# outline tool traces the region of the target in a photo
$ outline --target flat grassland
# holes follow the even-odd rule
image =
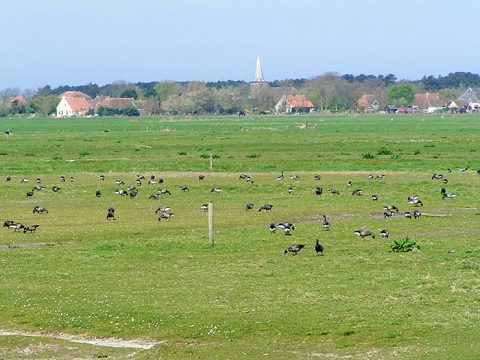
[[[36,358],[241,359],[337,359],[472,359],[480,357],[480,177],[475,171],[480,168],[480,116],[389,116],[195,117],[158,117],[133,119],[3,119],[0,124],[14,134],[0,138],[0,186],[1,220],[41,225],[36,232],[24,234],[4,227],[0,232],[0,332],[15,331],[46,336],[0,336],[0,359]],[[159,342],[151,349],[113,348],[74,343],[54,337],[60,333],[95,338],[141,339]],[[389,253],[391,242],[408,237],[420,246],[419,252]],[[215,247],[208,243],[207,214],[199,208],[210,201],[214,204]],[[134,184],[137,174],[146,175],[135,199],[113,193]],[[270,222],[290,221],[296,225],[291,236],[267,230]],[[162,205],[172,207],[173,219],[159,221],[155,210]],[[382,205],[395,204],[401,211],[391,219],[384,219]],[[282,251],[294,242],[307,245],[296,257]],[[352,231],[362,228],[376,232],[376,239],[356,237]],[[417,208],[407,203],[408,195],[418,195],[425,206]],[[402,213],[419,209],[424,215],[417,219],[405,219]],[[316,255],[313,247],[317,238],[325,247],[324,256]],[[45,189],[27,197],[39,177]],[[326,213],[332,225],[329,231],[322,230],[322,215]],[[443,200],[439,192],[443,186],[457,197]],[[150,174],[163,179],[163,184],[146,185]],[[47,207],[49,214],[32,214],[35,204]],[[149,199],[158,189],[169,189],[172,194]],[[116,220],[106,221],[108,207],[116,208]],[[448,184],[432,179],[432,173],[443,174]],[[261,204],[274,204],[271,212],[258,211]],[[389,240],[378,236],[381,229],[390,230]],[[238,179],[240,174],[250,174],[254,183]],[[323,195],[315,196],[315,186],[323,187]],[[361,188],[363,196],[352,196],[354,188]],[[255,203],[253,211],[244,210],[247,202]],[[386,175],[383,179],[369,179],[369,175]],[[208,169],[210,153],[213,157],[213,170]],[[222,193],[211,193],[212,187],[221,187]],[[338,196],[328,193],[331,187],[340,192]],[[62,189],[56,193],[50,189],[54,184]],[[379,195],[379,201],[371,201],[371,194]],[[275,180],[283,170],[284,181]],[[185,184],[190,192],[179,190]]]

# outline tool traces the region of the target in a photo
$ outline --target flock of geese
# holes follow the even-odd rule
[[[125,189],[118,189],[113,192],[120,196],[129,196],[134,199],[138,194],[138,188],[145,180],[148,185],[163,184],[164,180],[153,175],[148,178],[142,175],[137,175],[135,185],[129,186]],[[425,205],[418,195],[409,195],[406,202],[416,208],[412,211],[405,211],[403,216],[408,219],[417,219],[422,216],[421,208]],[[269,223],[268,228],[272,234],[281,229],[288,237],[295,229],[295,225],[290,222]],[[23,230],[23,232],[35,232],[40,225],[25,226],[10,220],[5,220],[4,227],[16,230]],[[171,211],[171,207],[161,205],[154,213],[159,215],[158,221],[171,219],[175,216]],[[398,207],[392,204],[385,204],[383,208],[383,215],[385,219],[398,215],[399,211]],[[363,239],[367,237],[376,238],[375,232],[365,229],[357,229],[352,232]],[[284,254],[290,253],[296,255],[304,248],[304,244],[295,243],[284,250]],[[26,196],[33,197],[35,192],[45,190],[40,178],[36,178],[36,184],[31,191],[27,191]],[[168,189],[164,188],[149,195],[148,199],[158,199],[171,193]],[[440,194],[442,199],[454,199],[457,195],[446,191],[446,187],[441,187]],[[326,231],[330,230],[331,225],[325,213],[322,217],[322,228]],[[441,174],[434,173],[431,179],[440,181],[444,184],[448,184],[448,179]],[[316,253],[323,255],[324,247],[317,238],[314,248]],[[258,208],[258,212],[269,212],[273,209],[273,204],[264,204]],[[111,207],[107,210],[106,220],[115,220],[115,208]],[[45,207],[36,205],[33,209],[33,213],[49,213]],[[351,191],[351,196],[363,196],[363,190],[357,187]],[[245,174],[241,174],[238,179],[253,183],[253,178]],[[385,175],[369,175],[368,180],[383,180]],[[314,192],[316,196],[322,196],[323,192],[322,186],[316,186]],[[383,238],[389,238],[389,229],[384,229],[378,234]],[[328,193],[337,196],[341,193],[334,188],[329,188]],[[220,187],[213,187],[210,193],[219,193],[223,191]],[[254,209],[254,204],[250,202],[245,207],[246,212]],[[281,182],[286,178],[283,170],[276,180]],[[300,176],[294,174],[289,176],[290,180],[299,181]],[[54,184],[50,190],[57,193],[62,189]],[[184,192],[190,192],[188,186],[183,185],[178,188]],[[378,194],[373,194],[370,199],[375,202],[379,200]],[[21,178],[21,184],[29,184],[29,178]],[[200,208],[208,212],[209,204],[202,204]],[[294,188],[290,185],[287,190],[288,194],[294,194]],[[116,180],[115,185],[124,186],[125,182],[121,180]],[[101,190],[96,190],[95,197],[102,197]],[[314,175],[314,180],[321,181],[321,175]],[[105,176],[100,174],[99,178],[101,182],[105,181]],[[199,175],[198,180],[203,182],[205,175]],[[458,169],[462,173],[467,171],[469,167]],[[62,175],[59,180],[66,183],[66,177]],[[75,180],[72,175],[69,180],[72,184]],[[352,187],[353,183],[349,181],[346,186]],[[13,179],[8,176],[5,181],[9,182]],[[476,171],[480,176],[480,169]]]

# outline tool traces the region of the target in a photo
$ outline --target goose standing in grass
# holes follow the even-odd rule
[[[105,176],[104,175],[100,175],[99,178],[100,181],[104,181],[105,180]]]
[[[404,217],[410,219],[412,219],[412,215],[411,212],[407,211],[404,213]]]
[[[321,255],[323,255],[324,247],[321,243],[320,245],[318,238],[316,241],[315,248],[315,249],[317,256],[320,252]]]
[[[456,196],[455,194],[449,193],[448,193],[445,188],[442,188],[441,191],[442,199],[444,200],[445,198],[450,199],[455,198]]]
[[[391,211],[385,210],[384,213],[384,217],[385,219],[390,218],[394,216],[394,213]]]
[[[416,195],[412,195],[407,198],[407,202],[412,205],[417,206],[422,206],[423,208],[423,204],[419,197]]]
[[[315,175],[314,178],[316,181],[320,181],[321,179],[321,175]]]
[[[254,204],[253,203],[248,203],[246,206],[246,210],[249,211],[247,210],[252,210],[254,208]]]
[[[171,209],[171,207],[167,206],[160,206],[155,212],[155,213],[162,212],[162,213],[169,212]],[[207,205],[208,207],[208,204]]]
[[[281,171],[281,175],[280,175],[275,179],[278,181],[283,181],[284,177],[284,173],[285,172]]]
[[[291,235],[291,231],[294,230],[295,230],[295,228],[293,224],[288,222],[281,222],[276,225],[276,227],[283,230],[286,236],[287,235]]]
[[[398,213],[398,211],[399,211],[397,207],[393,205],[384,205],[383,208],[384,211],[388,211],[392,212],[394,211]]]
[[[361,229],[359,230],[355,230],[354,233],[355,234],[359,236],[363,239],[368,236],[371,236],[373,240],[374,238],[375,240],[375,236],[373,232],[367,230]]]
[[[174,218],[174,213],[172,213],[164,212],[158,219],[158,221],[161,221],[163,219],[170,220],[173,216]]]
[[[299,176],[294,174],[295,175],[291,175],[290,178],[290,179],[295,180],[300,180],[300,177]]]
[[[199,175],[198,178],[200,181],[204,180],[205,178],[205,176],[203,175]]]
[[[207,202],[206,204],[202,204],[200,208],[202,209],[200,210],[207,211],[208,211],[209,205]]]
[[[340,191],[339,193],[336,189],[333,188],[330,188],[328,191],[333,195],[340,195]]]
[[[352,195],[357,196],[361,196],[363,193],[361,189],[360,188],[356,188],[352,193]]]
[[[460,168],[459,171],[463,173],[467,171],[469,168],[469,166],[465,166],[467,167]]]
[[[326,215],[323,215],[322,228],[325,230],[329,230],[330,228],[330,223],[327,219]]]
[[[413,213],[413,215],[415,219],[419,218],[422,214],[419,210],[415,210]]]
[[[61,188],[56,186],[52,186],[51,190],[54,192],[57,192],[61,190]]]
[[[288,189],[288,193],[291,194],[293,194],[294,190],[293,187],[289,187]]]
[[[323,188],[318,186],[315,188],[315,194],[318,196],[322,195],[323,191]]]
[[[374,194],[371,196],[372,201],[378,201],[378,195]]]
[[[181,185],[183,186],[180,186],[180,190],[184,191],[189,192],[189,188],[185,185]]]
[[[273,233],[276,231],[277,225],[274,223],[270,223],[268,227],[270,232]]]
[[[294,244],[284,250],[284,254],[288,254],[286,253],[290,252],[294,255],[297,255],[299,251],[303,248],[304,248],[305,245],[299,244]]]
[[[389,236],[389,231],[387,229],[383,229],[380,233],[381,237],[384,238],[388,238]]]

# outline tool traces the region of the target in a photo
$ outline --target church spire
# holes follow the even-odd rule
[[[264,82],[262,70],[260,61],[260,57],[258,55],[257,58],[256,66],[255,77],[255,82]]]

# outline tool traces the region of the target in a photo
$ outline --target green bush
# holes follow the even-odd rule
[[[388,149],[384,147],[382,147],[377,151],[377,155],[391,155],[394,153]]]
[[[375,155],[371,153],[363,153],[362,156],[363,159],[374,159],[375,157]]]
[[[408,238],[410,237],[405,237],[404,239],[394,240],[392,244],[390,244],[390,251],[393,252],[399,253],[400,252],[408,252],[421,249],[420,248],[416,243],[417,242]]]

